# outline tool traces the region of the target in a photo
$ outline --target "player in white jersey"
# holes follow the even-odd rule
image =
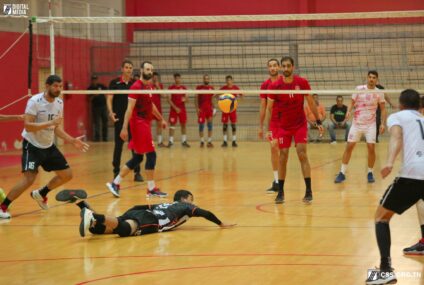
[[[343,156],[341,169],[334,182],[339,183],[343,182],[346,178],[345,173],[354,148],[357,142],[359,142],[363,135],[365,136],[367,144],[368,154],[368,170],[367,179],[369,184],[375,182],[373,174],[373,169],[376,158],[375,150],[376,136],[376,111],[378,106],[380,106],[381,112],[381,119],[380,134],[384,134],[385,127],[386,113],[384,95],[381,93],[376,93],[370,92],[368,93],[361,93],[353,94],[351,104],[346,115],[346,120],[348,120],[352,109],[355,108],[352,125],[348,137],[348,141]],[[367,84],[359,86],[355,89],[360,90],[375,90],[378,79],[378,75],[377,71],[372,70],[368,72],[367,80]]]
[[[32,185],[36,178],[38,173],[38,167],[41,166],[46,172],[54,171],[56,175],[43,188],[31,192],[31,196],[39,205],[43,209],[47,209],[47,193],[53,189],[58,187],[67,182],[72,178],[72,172],[66,160],[62,154],[54,144],[54,140],[55,136],[61,138],[67,142],[72,143],[78,150],[87,151],[89,146],[78,138],[74,138],[65,132],[61,126],[63,113],[63,101],[58,98],[62,89],[62,79],[56,75],[50,75],[46,81],[46,88],[45,92],[37,94],[29,99],[25,110],[24,127],[22,134],[23,140],[22,169],[23,177],[11,190],[2,202],[0,206],[0,218],[7,219],[11,217],[8,208],[12,201],[16,199],[27,189]]]
[[[420,104],[420,97],[418,92],[411,89],[407,89],[402,92],[399,99],[400,107],[400,111],[391,115],[388,120],[387,124],[390,135],[390,139],[387,160],[381,171],[382,178],[386,177],[391,173],[396,157],[403,150],[402,166],[398,175],[393,182],[388,188],[382,198],[375,214],[375,225],[377,241],[381,257],[380,268],[369,275],[366,284],[394,284],[396,279],[395,275],[391,266],[390,249],[391,243],[389,223],[394,213],[401,214],[419,201],[424,199],[424,116],[419,112]]]

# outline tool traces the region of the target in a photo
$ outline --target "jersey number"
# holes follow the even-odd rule
[[[51,120],[53,120],[54,116],[54,114],[48,114],[48,118],[49,122]]]
[[[424,139],[424,128],[423,124],[421,120],[415,120],[418,122],[420,129],[422,137],[423,141]]]

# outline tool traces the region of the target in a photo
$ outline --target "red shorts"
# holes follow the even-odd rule
[[[211,108],[201,108],[198,117],[198,122],[199,124],[203,124],[209,119],[213,117],[213,109]]]
[[[180,109],[180,113],[178,113],[172,108],[171,108],[169,116],[169,122],[171,125],[175,125],[179,120],[180,124],[186,124],[187,120],[187,116],[186,109]]]
[[[222,113],[222,117],[221,119],[222,123],[227,124],[228,124],[229,119],[233,125],[234,124],[237,123],[237,113],[238,112],[234,111],[230,113]]]
[[[132,120],[130,123],[130,129],[132,137],[127,147],[132,150],[138,154],[143,154],[155,151],[154,143],[152,137],[151,129],[150,125],[150,121],[137,119],[139,120]]]
[[[271,132],[271,137],[269,139],[271,142],[274,139],[278,139],[279,137],[280,127],[279,129],[279,124],[278,122],[270,121],[269,128],[269,132]]]
[[[280,149],[289,148],[294,137],[295,145],[299,143],[305,143],[306,145],[307,141],[308,133],[307,125],[305,122],[305,124],[296,129],[290,130],[284,130],[283,128],[279,128],[278,135],[278,139],[279,147]]]
[[[162,109],[160,100],[159,102],[157,102],[153,101],[153,102],[158,110],[161,115],[162,113]],[[155,115],[151,116],[153,117],[153,120],[160,121],[160,119],[158,119]]]

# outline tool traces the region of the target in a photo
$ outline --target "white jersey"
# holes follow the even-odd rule
[[[395,113],[389,116],[387,123],[389,129],[394,126],[399,126],[402,128],[403,136],[403,164],[399,174],[400,177],[415,179],[424,180],[424,117],[418,111],[412,110],[404,110]]]
[[[41,123],[49,121],[63,115],[63,102],[61,99],[57,98],[51,103],[47,101],[44,97],[44,93],[40,93],[33,96],[28,100],[25,112],[25,114],[31,115],[35,116],[35,123]],[[35,132],[28,132],[24,129],[22,133],[22,137],[30,143],[36,147],[44,149],[48,148],[53,145],[54,139],[54,132],[55,128],[56,127],[52,126]]]
[[[352,94],[352,98],[355,102],[355,109],[353,119],[353,123],[358,126],[367,126],[376,124],[376,112],[379,104],[385,102],[383,94],[379,93],[375,93],[369,92],[371,93],[362,93]],[[379,90],[376,86],[375,89],[368,89],[367,85],[361,85],[356,87],[356,90]]]

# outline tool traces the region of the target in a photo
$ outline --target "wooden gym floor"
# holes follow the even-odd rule
[[[50,194],[50,209],[43,212],[29,196],[29,189],[11,206],[12,219],[0,224],[0,284],[171,284],[175,283],[214,284],[363,284],[368,270],[379,265],[378,249],[375,241],[373,215],[381,196],[397,172],[383,181],[378,174],[376,183],[370,186],[366,181],[366,149],[363,143],[355,149],[344,184],[337,185],[332,182],[339,169],[344,144],[310,144],[308,148],[312,169],[314,200],[313,205],[305,205],[301,202],[304,192],[304,184],[295,152],[292,147],[286,182],[286,202],[282,205],[273,204],[274,195],[264,193],[272,180],[268,143],[239,142],[239,148],[221,149],[217,140],[214,149],[200,149],[197,142],[192,142],[192,149],[183,149],[178,142],[172,149],[158,149],[157,184],[172,196],[175,191],[182,188],[192,191],[197,205],[213,212],[223,221],[238,223],[236,228],[223,230],[202,218],[194,218],[175,231],[138,237],[120,238],[113,236],[79,237],[79,210],[74,204],[62,204],[53,200],[57,189]],[[87,190],[90,204],[96,211],[118,215],[133,205],[171,201],[157,198],[145,200],[146,183],[134,183],[131,175],[124,180],[120,199],[116,199],[106,190],[105,183],[112,179],[111,162],[113,143],[92,143],[90,151],[84,154],[79,153],[69,146],[62,147],[74,172],[74,178],[64,188],[81,188]],[[419,226],[415,207],[401,216],[395,216],[391,224],[393,265],[397,272],[422,273],[424,257],[406,257],[402,255],[402,248],[416,243],[420,236]],[[0,186],[7,192],[20,177],[19,152],[0,155]],[[384,142],[377,145],[376,174],[385,158],[388,144]],[[424,278],[412,276],[398,277],[398,284],[424,284]],[[41,171],[33,188],[43,186],[52,175]],[[124,162],[128,157],[128,151],[124,151]]]

